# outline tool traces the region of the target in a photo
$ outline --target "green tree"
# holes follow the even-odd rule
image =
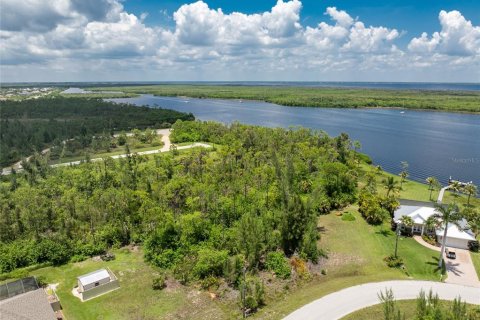
[[[399,191],[402,188],[398,185],[398,181],[395,180],[393,176],[388,176],[386,179],[382,180],[384,187],[387,191],[386,196],[388,197],[392,191],[394,193]]]
[[[449,189],[453,192],[452,194],[454,198],[454,203],[456,203],[458,198],[460,197],[460,194],[459,194],[462,190],[462,186],[458,181],[454,181],[449,185]]]
[[[315,220],[315,215],[313,215],[311,211],[304,203],[298,195],[294,195],[289,202],[287,207],[284,211],[281,226],[282,247],[285,253],[289,256],[299,249],[302,244],[305,234],[313,220]],[[317,240],[311,239],[312,242]]]
[[[124,146],[127,142],[127,136],[125,132],[123,130],[119,135],[117,139],[118,143],[120,146]]]
[[[429,177],[426,179],[427,185],[428,183],[430,193],[429,198],[431,201],[432,199],[432,192],[440,185],[438,181],[435,177]]]
[[[477,186],[472,183],[469,183],[465,186],[464,186],[463,190],[467,195],[468,196],[467,201],[467,206],[471,205],[470,204],[470,199],[473,195],[475,197],[477,194],[478,190]]]
[[[412,233],[412,228],[414,224],[414,223],[413,219],[409,216],[404,215],[399,219],[401,223],[401,225],[405,227],[405,228],[410,230],[410,233]]]
[[[409,175],[408,170],[409,165],[406,161],[402,161],[401,164],[402,170],[399,174],[399,175],[401,178],[400,185],[400,189],[402,189],[402,186],[406,179]]]
[[[384,319],[387,320],[400,320],[405,319],[405,318],[404,314],[402,317],[402,314],[397,305],[392,289],[386,289],[384,294],[384,292],[383,291],[378,294],[379,299],[382,304],[383,308]]]
[[[461,218],[458,206],[455,204],[451,204],[445,205],[435,204],[435,213],[433,216],[436,221],[440,225],[444,228],[442,243],[439,259],[439,268],[443,267],[442,266],[443,258],[443,254],[445,250],[445,246],[449,224],[453,224],[458,226],[458,222]]]

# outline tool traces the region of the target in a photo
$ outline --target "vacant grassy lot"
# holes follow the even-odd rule
[[[383,319],[383,306],[380,304],[357,311],[341,319],[343,320],[368,320]],[[404,314],[406,320],[415,319],[416,304],[416,300],[401,300],[397,301],[397,305]],[[451,308],[453,302],[447,301],[440,301],[442,306],[447,309]],[[478,308],[478,306],[468,305],[468,308]]]
[[[107,87],[91,89],[98,91],[118,91],[139,94],[145,93],[163,96],[186,96],[196,98],[213,98],[259,100],[289,106],[323,107],[340,108],[387,107],[436,110],[460,112],[480,112],[480,93],[476,92],[441,91],[395,90],[332,88],[314,88],[279,86],[231,86],[227,85],[221,86],[199,85],[155,85],[151,86]]]

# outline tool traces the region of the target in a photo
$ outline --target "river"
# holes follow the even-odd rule
[[[397,174],[401,171],[401,161],[408,161],[410,178],[422,182],[429,176],[436,176],[443,185],[447,184],[450,176],[454,179],[466,182],[473,181],[476,185],[480,185],[480,115],[393,109],[355,109],[288,107],[263,102],[253,101],[180,98],[143,95],[135,98],[127,98],[105,99],[110,101],[166,108],[184,112],[191,112],[199,120],[211,120],[227,123],[237,121],[247,124],[276,127],[302,126],[326,131],[330,135],[335,136],[343,132],[348,133],[351,139],[360,141],[362,145],[361,151],[367,154],[386,171]]]

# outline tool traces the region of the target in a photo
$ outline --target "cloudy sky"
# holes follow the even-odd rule
[[[404,0],[400,1],[322,0],[259,0],[205,0],[196,2],[131,0],[0,0],[0,82],[34,81],[242,81],[246,80],[309,81],[395,81],[480,82],[480,0]]]

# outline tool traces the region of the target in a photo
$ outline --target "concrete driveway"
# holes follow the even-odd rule
[[[480,282],[479,280],[469,252],[468,250],[458,249],[449,249],[450,250],[456,250],[456,260],[448,259],[444,252],[444,260],[446,264],[447,276],[446,283],[459,284],[468,286],[472,286],[480,288]]]

